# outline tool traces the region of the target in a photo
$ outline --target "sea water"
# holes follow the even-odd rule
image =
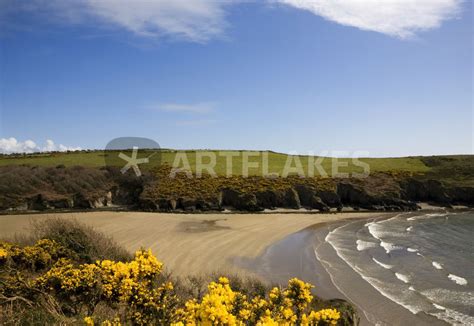
[[[466,212],[440,212],[413,214],[400,214],[388,219],[375,219],[368,221],[356,221],[337,227],[328,234],[325,240],[335,249],[339,257],[343,260],[371,286],[384,296],[415,314],[423,312],[451,324],[474,325],[474,211]]]

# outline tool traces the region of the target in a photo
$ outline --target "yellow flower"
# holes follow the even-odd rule
[[[101,326],[121,326],[121,323],[119,318],[115,318],[115,319],[111,321],[107,320],[103,321],[101,324]]]
[[[219,277],[219,283],[225,285],[225,284],[229,284],[229,279],[226,277]]]
[[[337,325],[341,315],[336,309],[324,309],[317,311],[310,311],[309,306],[313,299],[311,292],[312,285],[295,278],[289,280],[287,289],[273,288],[267,295],[249,297],[238,291],[232,290],[228,277],[219,277],[218,281],[209,283],[205,294],[200,300],[192,299],[182,303],[173,291],[175,286],[170,282],[160,283],[163,264],[148,250],[137,251],[133,260],[125,262],[106,260],[97,261],[93,264],[75,264],[72,260],[60,258],[58,246],[53,241],[41,240],[33,246],[28,246],[23,248],[0,242],[0,260],[11,256],[33,264],[51,262],[54,266],[31,283],[36,286],[65,298],[71,298],[74,303],[85,305],[102,301],[114,307],[126,307],[122,317],[124,322],[139,325],[170,324],[174,326],[215,325],[241,326],[246,325],[268,326],[277,325],[287,326],[294,325],[310,326],[319,325]],[[118,318],[102,321],[101,326],[120,326],[122,321]],[[86,326],[94,326],[93,316],[88,316],[83,319]]]
[[[92,317],[88,316],[83,319],[83,320],[86,326],[94,326],[94,319],[93,321]]]
[[[279,323],[270,317],[271,316],[266,315],[262,317],[261,317],[257,323],[256,326],[279,326]]]
[[[302,319],[302,325],[316,325],[320,322],[323,322],[325,324],[333,325],[337,325],[337,323],[340,318],[340,313],[335,309],[323,309],[319,311],[312,311],[309,315],[309,316],[304,315]]]
[[[288,288],[284,292],[285,297],[290,300],[295,307],[300,311],[304,310],[306,308],[307,304],[311,302],[313,298],[311,291],[312,285],[304,282],[296,278],[294,278],[288,281]]]
[[[8,257],[8,251],[6,249],[2,248],[0,248],[0,259],[4,259]]]

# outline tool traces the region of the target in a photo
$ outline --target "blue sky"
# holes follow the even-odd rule
[[[340,6],[324,5],[325,1],[211,2],[206,0],[139,2],[134,7],[124,0],[116,3],[90,0],[65,2],[32,0],[30,7],[19,1],[0,0],[0,56],[1,70],[0,151],[17,150],[63,149],[68,147],[103,148],[113,138],[124,136],[149,137],[168,148],[264,149],[284,152],[361,151],[371,156],[392,156],[473,153],[473,54],[472,3],[454,0],[421,1],[387,0],[386,5],[375,5],[373,0],[338,0]]]

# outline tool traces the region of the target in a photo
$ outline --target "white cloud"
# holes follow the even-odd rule
[[[42,16],[50,21],[59,21],[64,23],[89,25],[94,24],[119,27],[141,36],[153,37],[172,36],[196,42],[205,42],[212,38],[220,35],[226,27],[225,15],[226,15],[225,7],[232,4],[235,0],[105,0],[31,0],[24,3],[13,0],[0,0],[0,6],[3,2],[3,11],[9,13],[16,11],[26,11]]]
[[[150,106],[150,108],[168,112],[180,112],[184,113],[205,114],[210,113],[214,111],[216,104],[213,102],[203,102],[199,103],[190,104],[176,103],[167,103],[161,104],[154,106]]]
[[[51,151],[55,151],[56,147],[56,146],[53,141],[48,139],[47,141],[46,139],[46,146],[42,148],[42,151],[47,152]]]
[[[37,147],[35,143],[31,140],[27,140],[24,142],[19,142],[14,138],[0,138],[0,152],[3,153],[12,153],[19,152],[30,153],[34,152]]]
[[[38,146],[35,142],[31,140],[27,140],[23,142],[12,137],[10,138],[0,138],[0,153],[8,154],[13,153],[28,153],[39,152],[62,151],[72,151],[81,150],[81,147],[69,147],[61,144],[57,145],[51,140],[46,140],[45,146]]]
[[[356,27],[363,30],[374,31],[402,38],[408,38],[414,36],[417,32],[431,29],[439,27],[443,21],[456,17],[460,13],[462,0],[274,0],[274,1],[301,9],[310,11],[314,14],[343,25]]]
[[[169,34],[183,37],[192,41],[203,42],[221,33],[225,26],[225,12],[223,7],[231,1],[199,0],[137,0],[133,1],[127,0],[88,0],[87,3],[91,12],[105,20],[127,29],[137,34],[148,36],[159,36],[165,34]]]
[[[206,42],[215,37],[222,35],[227,25],[226,14],[230,5],[237,4],[242,0],[67,0],[31,0],[26,2],[14,0],[0,0],[0,23],[7,27],[6,16],[16,11],[26,11],[43,17],[47,21],[59,21],[69,24],[82,24],[90,26],[116,27],[125,29],[137,35],[156,38],[170,36],[195,42]],[[364,30],[374,31],[402,38],[410,38],[418,32],[439,27],[444,21],[457,17],[461,10],[461,5],[465,0],[266,0],[267,3],[278,3],[309,11],[330,21]]]

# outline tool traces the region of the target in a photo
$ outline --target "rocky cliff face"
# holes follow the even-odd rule
[[[474,202],[474,188],[466,186],[445,186],[442,182],[435,180],[420,181],[409,177],[408,179],[402,180],[401,184],[403,197],[415,201],[422,201],[444,206],[461,205],[472,206]]]
[[[62,167],[53,168],[18,166],[0,167],[0,210],[7,211],[25,211],[30,210],[39,211],[57,209],[93,209],[118,205],[128,205],[132,206],[137,203],[143,188],[144,179],[138,181],[122,175],[117,171],[102,169],[94,169],[79,167],[66,168]]]
[[[11,170],[12,174],[10,180],[1,179],[0,184],[0,210],[94,209],[119,205],[133,209],[151,211],[218,211],[226,208],[251,212],[280,208],[296,209],[303,208],[322,212],[337,211],[347,208],[380,211],[407,211],[419,209],[418,202],[426,202],[441,206],[464,205],[474,207],[474,187],[452,185],[448,185],[438,180],[380,173],[361,179],[301,179],[296,177],[283,179],[269,180],[261,177],[225,179],[227,178],[177,179],[160,180],[159,186],[151,175],[138,178],[121,174],[115,170],[75,168],[40,168],[18,167]],[[7,182],[17,182],[19,185],[12,185]]]
[[[453,205],[464,205],[474,207],[474,188],[468,187],[447,187],[438,182],[432,180],[420,181],[413,179],[389,179],[385,176],[376,176],[376,180],[359,180],[348,179],[334,180],[334,189],[330,190],[318,188],[317,184],[311,186],[306,183],[296,184],[285,189],[268,189],[257,191],[250,191],[234,188],[225,188],[219,191],[217,196],[205,199],[199,198],[161,198],[157,199],[140,197],[141,208],[145,210],[178,210],[193,211],[220,210],[226,208],[252,212],[267,209],[285,208],[294,209],[304,208],[321,212],[338,211],[349,207],[356,210],[391,211],[411,211],[419,209],[418,202],[428,202],[436,205],[449,207]],[[382,181],[379,179],[384,179],[383,187],[376,188],[372,183]],[[169,204],[172,200],[176,201],[176,205]]]

